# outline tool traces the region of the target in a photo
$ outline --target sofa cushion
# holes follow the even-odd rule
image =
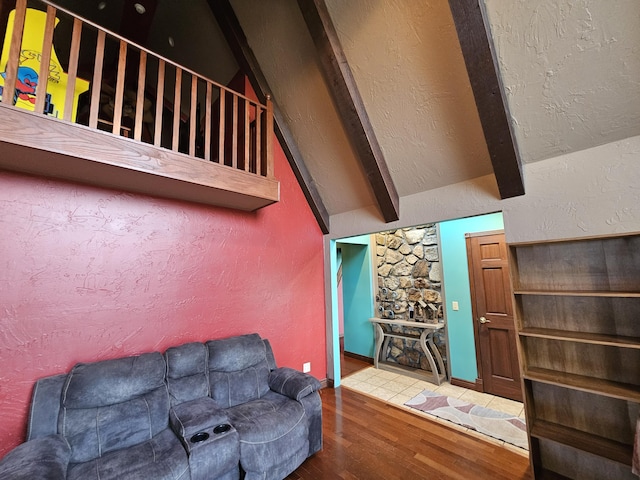
[[[135,356],[84,364],[77,364],[68,375],[63,391],[63,406],[69,408],[91,408],[120,403],[149,392],[164,385],[166,365],[162,356],[158,351]]]
[[[142,479],[165,480],[190,480],[190,473],[187,455],[180,441],[170,429],[166,429],[150,440],[132,447],[107,453],[100,458],[84,463],[70,465],[67,480],[138,480]]]
[[[227,409],[231,423],[236,429],[240,437],[240,459],[243,469],[248,472],[265,472],[274,469],[285,459],[297,458],[291,464],[295,469],[306,457],[309,449],[308,436],[308,427],[303,406],[298,402],[276,393],[270,392],[262,398]]]
[[[59,419],[59,431],[68,441],[72,449],[71,463],[85,462],[98,458],[111,451],[127,448],[149,440],[158,433],[168,427],[169,409],[169,399],[164,380],[165,363],[163,357],[158,353],[144,355],[94,363],[77,365],[69,375],[63,392],[62,407]]]
[[[165,353],[165,357],[167,365],[167,384],[172,405],[178,405],[184,402],[191,401],[200,398],[209,396],[208,361],[208,349],[204,344],[195,342],[169,348]]]
[[[224,372],[233,372],[245,369],[260,363],[266,360],[266,349],[262,340],[258,334],[248,334],[224,339],[212,340],[207,343],[209,351],[209,369]]]
[[[251,443],[263,443],[272,441],[285,435],[300,423],[304,423],[305,417],[304,409],[300,403],[278,394],[271,392],[262,398],[227,409],[230,422],[240,434],[241,441]]]
[[[209,377],[211,397],[223,408],[233,407],[262,397],[269,391],[268,379],[270,370],[268,364],[265,345],[260,337],[256,334],[251,334],[219,340],[214,340],[207,342],[209,361]]]

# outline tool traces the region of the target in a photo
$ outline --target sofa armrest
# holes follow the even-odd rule
[[[170,423],[173,430],[180,438],[189,455],[189,463],[191,480],[207,480],[211,478],[238,478],[239,472],[240,447],[238,434],[234,427],[230,425],[226,412],[210,397],[204,397],[182,403],[171,408],[170,413]]]
[[[68,465],[71,453],[71,449],[65,438],[61,435],[50,435],[25,442],[8,453],[0,462],[0,478],[16,480],[31,480],[36,479],[57,480],[66,478]]]
[[[287,367],[280,367],[270,372],[269,379],[269,385],[270,389],[276,392],[298,401],[302,398],[320,389],[322,385],[315,377]]]
[[[232,430],[228,417],[225,411],[217,405],[215,401],[207,396],[180,404],[171,408],[170,413],[170,421],[172,429],[180,438],[189,452],[198,444],[213,436],[218,436]]]

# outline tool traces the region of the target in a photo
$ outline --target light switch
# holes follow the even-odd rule
[[[452,301],[452,308],[454,311],[458,311],[459,309],[459,305],[457,301]]]

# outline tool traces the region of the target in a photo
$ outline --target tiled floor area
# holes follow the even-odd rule
[[[453,428],[464,431],[471,435],[478,436],[492,443],[498,444],[524,455],[528,455],[527,451],[509,444],[481,434],[477,432],[408,407],[403,404],[424,390],[428,389],[450,397],[459,398],[471,403],[524,418],[523,403],[459,387],[446,382],[439,386],[429,382],[372,367],[368,367],[341,379],[341,385],[343,386],[374,397],[435,421],[445,424]]]

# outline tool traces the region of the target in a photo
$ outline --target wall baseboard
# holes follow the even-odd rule
[[[345,351],[343,353],[344,356],[356,359],[373,365],[375,363],[374,362],[373,358],[354,353]]]
[[[483,391],[482,381],[479,379],[476,380],[476,382],[473,382],[452,377],[450,380],[451,385],[462,387],[471,390],[479,392]]]

